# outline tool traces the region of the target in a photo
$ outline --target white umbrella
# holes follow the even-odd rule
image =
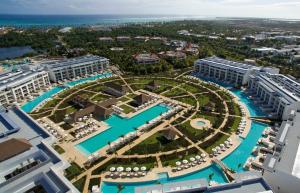
[[[141,169],[141,171],[146,171],[148,169],[144,166],[142,166]]]
[[[182,165],[181,164],[180,160],[179,162],[178,160],[175,164],[178,166]]]
[[[185,164],[189,163],[188,162],[188,160],[183,160],[182,162]]]
[[[123,167],[119,167],[118,166],[117,171],[120,172],[124,171],[124,168]]]
[[[112,172],[113,172],[117,169],[115,167],[111,167],[110,170]]]
[[[195,160],[194,156],[193,158],[192,156],[190,159],[191,162],[194,162]]]
[[[206,156],[206,154],[202,153],[201,156],[203,158],[207,157]]]
[[[213,148],[212,151],[215,152],[217,151],[216,148]]]
[[[131,167],[127,167],[126,170],[128,172],[129,172],[133,169]]]
[[[198,155],[194,157],[198,160],[199,160],[202,158]]]
[[[135,172],[139,171],[139,168],[138,167],[134,167],[133,169]]]

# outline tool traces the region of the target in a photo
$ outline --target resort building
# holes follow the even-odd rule
[[[138,106],[142,105],[146,103],[151,100],[151,97],[145,94],[140,94],[133,98],[133,103]]]
[[[89,100],[90,99],[86,99],[79,97],[75,97],[77,98],[72,100],[73,104],[78,105],[82,108],[81,109],[71,114],[66,116],[64,121],[70,124],[71,124],[78,121],[79,119],[85,117],[83,116],[88,116],[88,117],[92,116],[96,119],[103,118],[108,118],[113,112],[113,108],[111,107],[117,103],[117,99],[114,98],[108,99],[100,103],[95,103]]]
[[[145,88],[151,91],[153,91],[159,88],[160,86],[157,81],[153,81],[155,80],[152,81],[145,86]]]
[[[106,87],[104,92],[105,92],[116,97],[120,97],[121,96],[126,95],[126,94],[129,90],[127,86],[125,85],[123,85],[117,84],[113,82],[109,82],[104,84],[105,86]]]
[[[131,40],[131,37],[129,36],[118,36],[116,37],[117,41],[122,42],[127,42]]]
[[[133,56],[136,63],[139,64],[155,64],[160,62],[160,58],[155,54],[144,53],[142,54],[137,54]]]
[[[247,84],[250,76],[255,70],[259,69],[258,67],[251,65],[227,60],[216,57],[212,57],[208,58],[202,59],[195,61],[194,66],[194,71],[197,76],[204,77],[228,83],[238,87]]]
[[[184,60],[186,58],[186,54],[182,52],[178,51],[167,51],[163,52],[160,52],[159,55],[161,57],[168,60]]]
[[[24,112],[17,107],[13,107],[6,109],[0,106],[0,128],[1,132],[7,133],[4,137],[0,137],[0,192],[34,192],[61,193],[65,192],[70,193],[79,193],[79,191],[73,186],[71,182],[64,177],[64,170],[70,166],[70,164],[61,158],[51,146],[56,140],[56,139],[43,130],[35,121]],[[11,133],[6,132],[9,131],[17,127],[21,129]]]
[[[99,40],[103,42],[111,42],[115,40],[111,37],[100,37]]]
[[[89,56],[78,57],[70,59],[67,59],[59,61],[46,63],[44,64],[45,68],[49,73],[50,80],[54,82],[64,81],[65,80],[70,80],[79,77],[83,77],[94,74],[103,72],[105,70],[109,67],[109,59],[102,57],[91,55],[87,55]]]
[[[247,193],[271,193],[273,192],[270,187],[258,172],[245,172],[241,173],[235,174],[235,182],[225,184],[210,186],[206,179],[199,179],[177,182],[171,182],[164,184],[154,185],[150,186],[138,187],[135,189],[135,193],[147,193],[151,192],[170,193],[196,193],[200,192],[207,193],[242,193],[240,192]]]
[[[49,77],[47,72],[43,70],[35,70],[25,69],[27,70],[11,71],[0,74],[0,105],[3,105],[8,106],[6,105],[11,104],[14,102],[20,102],[27,98],[32,97],[32,95],[38,95],[38,92],[45,89],[49,87],[50,85]]]
[[[248,84],[248,93],[260,105],[260,107],[272,117],[287,120],[289,114],[291,110],[300,110],[300,83],[286,76],[276,73],[264,72],[266,71],[262,70],[250,76]]]
[[[293,111],[290,115],[288,120],[282,122],[281,126],[278,128],[276,128],[278,131],[276,136],[274,140],[275,146],[273,154],[267,154],[266,158],[263,165],[264,167],[263,173],[263,177],[266,181],[272,188],[274,192],[279,193],[290,193],[299,192],[300,186],[300,130],[300,112]]]
[[[147,36],[138,36],[134,37],[134,39],[135,41],[144,42],[148,40],[150,38]]]

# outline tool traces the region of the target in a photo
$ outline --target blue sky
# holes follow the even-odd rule
[[[191,15],[214,16],[254,17],[292,18],[296,18],[300,19],[300,0],[0,0],[0,13],[25,14],[162,14]]]

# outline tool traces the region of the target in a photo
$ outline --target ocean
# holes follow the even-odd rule
[[[190,19],[202,19],[207,17],[197,16],[178,16],[167,15],[169,16],[163,15],[0,15],[0,27],[6,26],[26,28],[31,27],[38,27],[61,26],[73,26],[96,25],[117,25],[133,23],[163,22]]]

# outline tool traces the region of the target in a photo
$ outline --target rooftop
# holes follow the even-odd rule
[[[57,153],[53,150],[51,146],[55,139],[45,131],[32,119],[24,112],[17,107],[13,107],[6,109],[0,106],[0,112],[5,114],[6,119],[12,120],[16,126],[20,128],[17,132],[12,133],[4,138],[0,138],[0,156],[1,160],[0,165],[0,192],[25,192],[39,184],[45,189],[47,193],[62,192],[78,192],[74,186],[63,176],[63,170],[70,166],[69,164],[61,159]],[[0,130],[8,130],[10,126],[4,119],[0,119]]]
[[[300,114],[298,111],[292,120],[282,122],[281,126],[275,140],[276,144],[280,145],[282,148],[278,156],[268,155],[264,165],[266,169],[271,171],[276,170],[290,174],[300,178],[300,130],[299,132],[300,124]]]
[[[0,74],[0,90],[2,90],[8,87],[14,87],[20,85],[18,84],[23,84],[23,82],[30,81],[36,76],[42,73],[45,73],[45,71],[41,70],[19,70],[14,72],[12,71],[11,71],[3,73]]]
[[[201,62],[206,62],[212,64],[218,65],[221,66],[225,66],[238,69],[245,70],[243,71],[250,69],[257,68],[256,66],[248,64],[237,62],[232,61],[220,58],[214,56],[212,57],[199,60]]]
[[[107,58],[98,56],[90,55],[87,56],[77,57],[76,58],[66,59],[58,61],[45,63],[42,65],[44,65],[51,69],[64,67],[73,67],[71,66],[85,63],[91,63],[97,61],[110,61]]]

